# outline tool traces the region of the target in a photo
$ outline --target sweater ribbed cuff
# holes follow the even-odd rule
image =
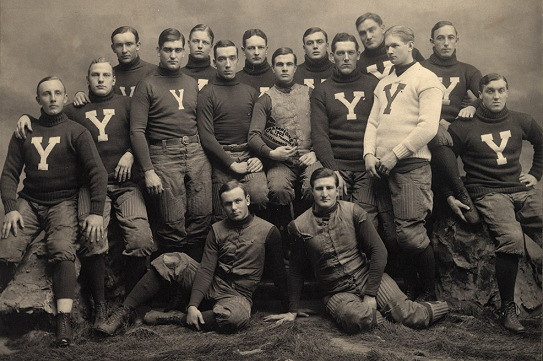
[[[12,211],[16,210],[16,206],[17,202],[16,200],[6,200],[8,201],[4,201],[3,205],[4,205],[5,214],[7,214]]]
[[[91,201],[91,203],[90,214],[94,214],[96,215],[103,216],[105,201]]]
[[[335,160],[323,160],[321,162],[323,166],[323,167],[336,171],[340,170]]]
[[[400,144],[398,145],[392,149],[393,153],[397,156],[398,160],[403,159],[407,157],[413,153],[403,144]]]

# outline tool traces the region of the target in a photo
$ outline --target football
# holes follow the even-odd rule
[[[262,137],[264,141],[271,149],[275,149],[280,146],[297,146],[295,141],[286,129],[277,126],[273,126],[265,129]]]

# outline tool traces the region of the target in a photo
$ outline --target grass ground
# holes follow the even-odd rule
[[[223,335],[215,333],[200,333],[175,325],[149,327],[144,325],[130,327],[118,336],[104,339],[94,339],[87,329],[77,330],[78,336],[70,347],[62,349],[50,347],[55,335],[42,331],[33,331],[17,339],[9,340],[6,345],[13,353],[0,356],[1,360],[42,360],[46,361],[61,360],[172,360],[322,360],[383,360],[387,361],[440,360],[541,360],[541,318],[522,321],[529,331],[523,335],[513,335],[501,328],[490,311],[476,317],[452,313],[428,330],[412,330],[406,327],[388,322],[371,332],[351,336],[341,333],[323,312],[322,307],[316,304],[320,314],[306,318],[298,318],[294,323],[279,325],[264,322],[262,318],[270,312],[256,312],[249,328],[233,335]]]

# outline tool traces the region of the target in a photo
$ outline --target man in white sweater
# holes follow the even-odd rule
[[[394,66],[392,73],[380,81],[374,92],[374,102],[364,137],[364,155],[366,170],[376,179],[389,187],[393,207],[398,242],[404,256],[403,275],[408,288],[408,296],[419,301],[435,300],[434,277],[434,255],[424,226],[426,217],[432,210],[431,171],[430,164],[431,154],[426,144],[436,135],[440,117],[442,92],[440,83],[436,75],[423,67],[413,59],[414,35],[411,29],[401,26],[394,26],[385,32],[385,45],[388,57]]]

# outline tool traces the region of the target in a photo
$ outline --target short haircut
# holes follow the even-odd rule
[[[335,184],[337,188],[339,185],[339,180],[336,173],[332,170],[328,168],[319,168],[314,171],[311,175],[310,180],[310,184],[313,189],[314,183],[317,179],[332,177],[335,179]]]
[[[201,31],[206,32],[211,39],[211,43],[215,42],[214,41],[214,34],[210,27],[208,25],[202,24],[198,24],[191,29],[189,35],[189,40],[190,40],[193,33],[197,31]]]
[[[257,28],[255,29],[250,29],[244,32],[242,39],[242,43],[244,48],[246,45],[246,40],[254,36],[258,36],[264,39],[265,41],[266,46],[267,44],[267,37],[265,33],[261,30]]]
[[[305,31],[302,38],[303,43],[305,43],[305,37],[315,33],[322,32],[325,37],[326,42],[328,42],[328,36],[326,32],[322,29],[318,27],[311,27]]]
[[[129,32],[130,32],[135,36],[135,40],[137,44],[139,41],[139,35],[137,31],[137,30],[132,27],[128,26],[121,26],[113,31],[111,35],[111,41],[113,45],[113,39],[115,35],[124,33]]]
[[[337,33],[333,38],[331,46],[332,52],[335,52],[337,42],[354,42],[356,47],[357,52],[359,49],[359,45],[356,39],[353,35],[346,33],[342,32],[344,33]]]
[[[482,92],[485,86],[489,84],[490,82],[498,80],[504,80],[506,84],[506,89],[508,89],[508,82],[506,78],[502,75],[498,73],[490,73],[481,78],[481,79],[479,83],[479,91]]]
[[[272,66],[276,65],[275,64],[275,59],[277,56],[284,55],[292,54],[294,57],[294,65],[297,65],[297,58],[292,49],[288,47],[283,47],[276,49],[272,56]]]
[[[365,21],[369,19],[374,20],[379,26],[383,25],[383,22],[381,17],[377,14],[369,12],[366,13],[358,17],[355,23],[356,28],[358,28],[359,25]]]
[[[404,43],[407,43],[411,41],[414,41],[415,37],[414,31],[407,27],[399,25],[395,25],[397,26],[393,26],[386,30],[384,35],[385,37],[390,36],[396,36],[400,38],[401,38]]]
[[[229,40],[220,40],[214,45],[213,49],[215,61],[217,58],[217,48],[235,47],[236,49],[236,55],[239,55],[238,49],[235,44],[235,43]]]
[[[112,74],[115,75],[115,71],[113,67],[109,61],[104,57],[99,57],[94,59],[93,59],[90,64],[88,70],[88,76],[90,76],[90,72],[91,68],[94,64],[103,63],[105,63],[109,64],[112,68]]]
[[[221,204],[222,202],[222,194],[237,188],[241,188],[243,191],[245,198],[248,194],[244,185],[237,180],[234,179],[222,185],[219,191],[219,197],[221,200]]]
[[[449,21],[440,21],[436,23],[431,30],[431,39],[434,39],[434,32],[439,29],[445,26],[451,26],[455,29],[455,33],[457,36],[457,30],[453,24]]]
[[[63,82],[59,77],[55,76],[48,76],[39,81],[39,82],[37,85],[36,90],[36,94],[39,98],[39,88],[42,83],[49,81],[56,80],[60,81],[63,86],[65,95],[66,93],[66,88]]]
[[[163,30],[160,35],[158,41],[159,49],[160,47],[161,49],[165,42],[181,40],[184,48],[185,44],[185,38],[182,33],[178,30],[173,28],[168,28],[164,30]]]

